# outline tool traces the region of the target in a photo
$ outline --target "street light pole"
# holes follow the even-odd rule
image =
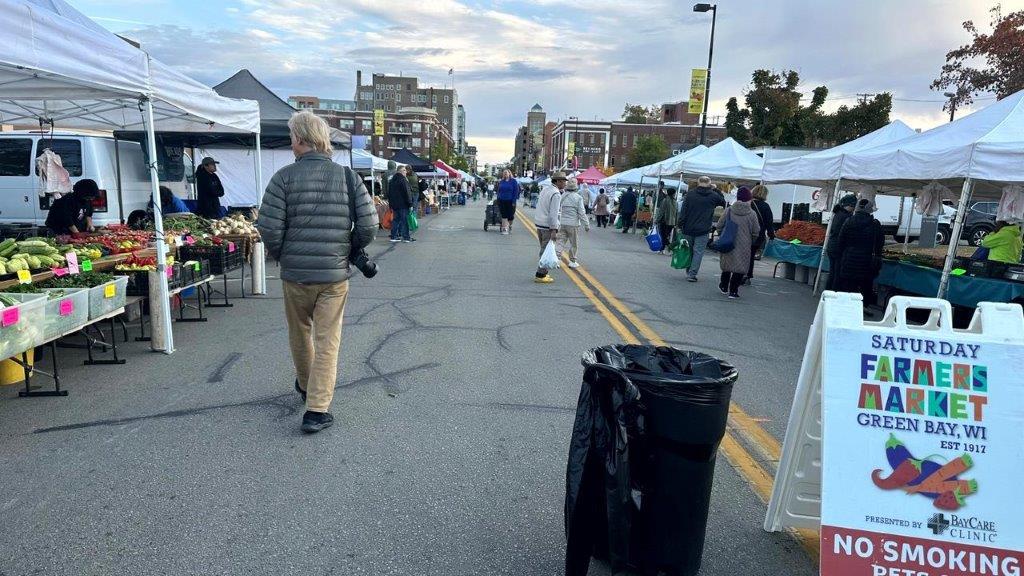
[[[944,96],[950,99],[950,122],[954,121],[956,106],[955,94],[951,92],[945,92]]]
[[[706,132],[709,98],[711,81],[713,52],[715,29],[717,13],[717,5],[704,3],[700,3],[693,6],[693,11],[703,13],[710,11],[712,12],[712,24],[709,48],[709,52],[703,110],[700,137],[700,144],[704,146],[706,139]]]

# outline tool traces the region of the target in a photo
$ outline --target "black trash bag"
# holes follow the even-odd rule
[[[567,472],[566,523],[567,537],[566,575],[586,575],[591,555],[609,560],[613,569],[639,568],[646,574],[695,574],[700,566],[717,448],[724,434],[732,388],[739,374],[732,366],[706,354],[653,346],[621,345],[594,349],[583,358],[585,369]]]

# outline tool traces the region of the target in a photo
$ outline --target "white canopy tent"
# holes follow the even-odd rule
[[[733,180],[760,181],[764,160],[759,156],[748,150],[730,137],[698,153],[677,156],[677,161],[664,167],[661,172],[661,176],[708,176]]]
[[[388,170],[388,160],[374,155],[366,150],[356,149],[352,149],[352,169],[359,171],[366,171],[383,172]]]
[[[255,171],[249,168],[255,161],[255,150],[248,148],[211,145],[196,149],[196,156],[200,158],[208,156],[220,162],[217,171],[225,192],[222,202],[225,206],[256,206],[260,204],[264,194],[263,183],[268,182],[278,170],[295,162],[295,156],[291,149],[262,149],[260,153],[261,176],[258,181]],[[349,150],[334,150],[333,161],[344,166],[349,164]],[[353,151],[354,158],[358,151]]]
[[[951,188],[961,186],[961,193],[951,239],[940,282],[938,297],[944,297],[970,199],[975,194],[998,199],[1007,185],[1024,183],[1024,91],[1020,91],[972,114],[917,135],[846,155],[842,176],[852,181],[910,189],[937,182]]]
[[[155,130],[260,133],[258,106],[255,102],[224,98],[202,85],[172,70],[93,22],[61,0],[0,0],[0,86],[0,122],[16,124],[32,122],[63,128],[106,130],[145,129],[148,158],[156,158]],[[161,335],[154,334],[153,347],[166,353],[174,351],[167,283],[163,223],[158,201],[153,206],[159,282],[154,297],[159,304],[159,323],[163,328]],[[155,161],[150,164],[151,192],[158,199],[158,173]]]
[[[681,172],[680,168],[685,161],[693,159],[700,155],[709,149],[706,145],[701,144],[684,152],[652,164],[638,168],[640,172],[640,180],[647,177],[653,177],[657,178],[666,175],[675,175]]]
[[[811,186],[820,186],[827,195],[825,206],[831,207],[836,199],[836,195],[843,189],[858,190],[860,186],[843,178],[846,158],[855,153],[917,136],[917,132],[901,121],[896,120],[879,129],[861,137],[832,148],[797,157],[765,161],[761,178],[765,182],[781,182]],[[833,222],[830,218],[826,231],[826,245],[822,246],[823,256],[819,263],[813,291],[818,290],[827,242]],[[902,225],[903,208],[901,201],[899,221]],[[909,230],[904,236],[904,243],[909,239]]]

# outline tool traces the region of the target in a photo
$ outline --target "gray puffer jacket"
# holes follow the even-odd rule
[[[311,152],[298,158],[296,162],[281,169],[270,179],[259,213],[257,226],[269,254],[281,263],[281,280],[305,284],[315,284],[339,282],[350,278],[349,257],[352,246],[363,247],[372,242],[378,229],[378,216],[370,196],[358,176],[349,168],[334,163],[328,155]]]

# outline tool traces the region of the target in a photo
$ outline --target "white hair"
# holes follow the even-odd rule
[[[289,120],[288,125],[291,135],[298,141],[312,148],[319,153],[330,154],[334,151],[331,143],[329,127],[324,120],[307,110],[295,113]]]

